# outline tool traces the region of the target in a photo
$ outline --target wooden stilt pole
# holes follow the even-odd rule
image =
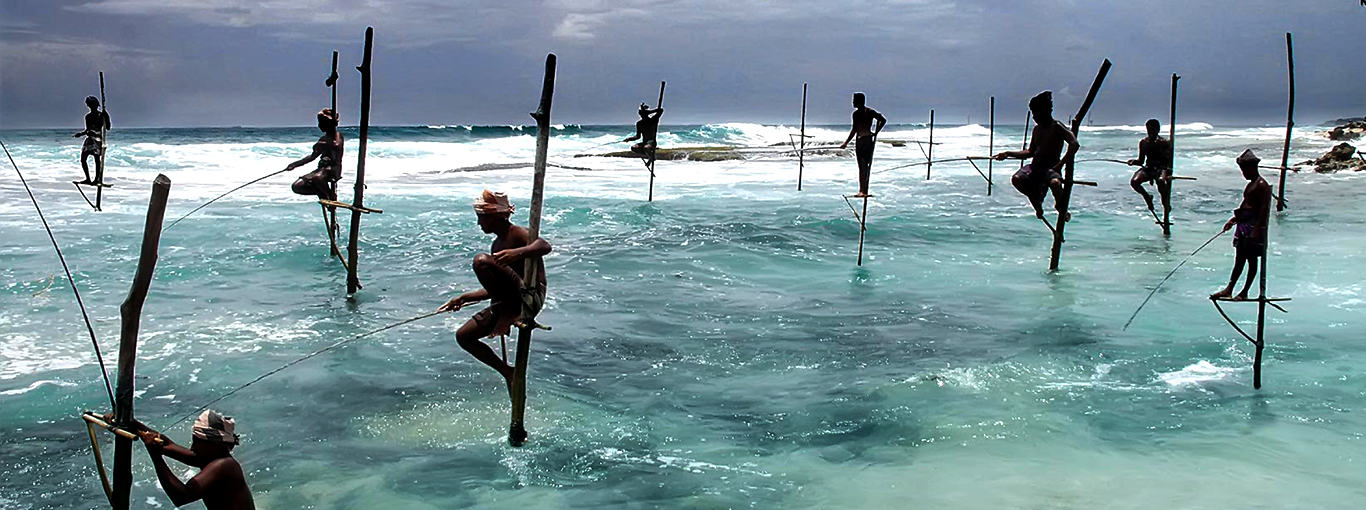
[[[805,118],[807,98],[807,89],[808,83],[803,83],[803,92],[801,116],[801,122],[799,136],[799,147],[798,151],[799,165],[799,174],[797,186],[798,191],[802,191],[802,179],[804,168],[804,151],[806,142],[805,127]]]
[[[330,251],[332,255],[345,262],[336,241],[338,228],[336,217],[336,208],[320,205],[323,209],[325,226],[329,234]],[[337,70],[338,60],[338,52],[334,50],[332,54],[331,71],[329,76],[325,81],[325,86],[330,87],[331,103],[332,112],[337,112],[337,84],[339,77]],[[335,197],[337,186],[334,180],[329,184]]]
[[[539,238],[540,219],[543,202],[552,103],[555,83],[557,58],[554,54],[547,54],[542,93],[537,111],[532,114],[538,125],[533,191],[529,223],[529,239],[533,242]],[[533,317],[524,317],[519,332],[512,385],[512,409],[508,440],[512,446],[522,446],[527,437],[524,421],[526,402],[526,380],[532,332],[537,326]],[[525,260],[526,268],[523,284],[535,293],[539,278],[537,260]],[[661,105],[662,101],[663,82],[661,82]]]
[[[1287,121],[1286,132],[1281,163],[1277,204],[1277,212],[1283,211],[1286,207],[1285,198],[1285,185],[1288,168],[1288,153],[1290,149],[1291,140],[1294,123],[1293,119],[1295,95],[1295,89],[1292,36],[1288,31],[1285,36],[1287,51],[1289,87]]]
[[[142,308],[147,296],[157,261],[159,240],[171,182],[165,175],[158,175],[154,181],[145,226],[139,261],[130,291],[120,307],[121,322],[120,349],[115,395],[114,424],[126,430],[136,430],[134,418],[135,369],[138,335]],[[130,504],[132,439],[119,434],[115,439],[112,507],[117,510],[128,509]]]
[[[362,63],[357,69],[361,76],[361,98],[359,128],[359,150],[357,158],[356,179],[352,206],[363,207],[365,161],[367,141],[371,93],[371,69],[373,34],[373,27],[366,27]],[[359,233],[362,212],[352,208],[351,224],[349,232],[347,294],[353,296],[361,287],[358,277]]]
[[[864,239],[866,230],[866,219],[869,196],[864,196],[862,212],[859,218],[860,222],[859,242],[858,251],[857,265],[861,266],[863,254]]]
[[[929,126],[929,133],[928,150],[926,155],[927,159],[926,168],[926,180],[931,179],[931,169],[933,162],[933,156],[932,158],[934,142],[933,140],[934,130],[934,110],[930,109]]]
[[[648,161],[646,162],[646,166],[650,174],[649,186],[647,200],[652,202],[653,192],[653,184],[655,177],[655,164],[656,160],[655,155],[657,153],[658,143],[656,138],[656,145],[654,149],[651,149],[651,154]],[[662,80],[657,104],[657,108],[662,108],[662,103],[664,96],[666,82]],[[656,137],[658,126],[656,123]]]
[[[101,203],[104,199],[104,157],[109,151],[109,145],[107,141],[109,137],[109,130],[104,129],[104,116],[109,114],[108,104],[104,104],[104,71],[100,71],[100,164],[96,165],[96,171],[94,171],[94,182],[98,183],[94,189],[94,211],[103,211]]]
[[[1069,158],[1065,166],[1064,190],[1061,197],[1055,197],[1059,202],[1060,215],[1053,233],[1053,242],[1050,259],[1049,271],[1055,271],[1059,268],[1061,249],[1064,239],[1064,229],[1068,222],[1063,220],[1067,213],[1074,181],[1075,158]],[[1107,58],[1103,63],[1081,107],[1071,121],[1071,129],[1074,135],[1078,134],[1082,123],[1102,85],[1105,78],[1112,64]]]
[[[1175,134],[1177,103],[1178,81],[1181,77],[1173,73],[1171,79],[1170,118],[1169,119],[1169,144],[1171,148],[1171,155],[1170,170],[1173,180],[1167,184],[1168,195],[1166,203],[1170,203],[1171,195],[1174,190],[1174,162],[1176,158],[1175,141]],[[1171,209],[1164,204],[1164,211],[1162,219],[1162,227],[1164,236],[1170,236],[1170,228],[1171,222],[1170,217]],[[1162,193],[1159,188],[1159,195]]]
[[[994,113],[995,97],[991,96],[989,102],[989,150],[987,155],[988,173],[988,186],[987,195],[991,196],[992,192],[994,175],[992,165],[994,161]]]

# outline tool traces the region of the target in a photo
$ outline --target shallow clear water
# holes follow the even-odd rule
[[[854,266],[859,227],[840,195],[854,191],[853,158],[811,157],[797,192],[795,160],[768,155],[745,162],[659,162],[653,203],[644,202],[648,176],[637,160],[568,157],[629,133],[629,128],[565,126],[551,141],[551,162],[582,169],[550,168],[542,232],[556,250],[547,260],[551,298],[541,319],[555,330],[536,333],[529,378],[528,445],[518,450],[505,445],[508,403],[500,380],[454,345],[453,331],[470,312],[428,319],[358,341],[296,366],[213,406],[236,418],[246,441],[237,451],[261,508],[1220,508],[1253,507],[1351,508],[1366,500],[1366,377],[1366,303],[1363,175],[1289,175],[1290,210],[1272,217],[1269,294],[1290,297],[1289,314],[1269,311],[1263,390],[1251,389],[1251,347],[1226,325],[1204,297],[1227,281],[1232,251],[1225,237],[1195,257],[1162,288],[1126,332],[1120,328],[1155,283],[1220,228],[1244,185],[1231,160],[1247,146],[1275,166],[1284,129],[1189,125],[1178,133],[1177,173],[1199,178],[1176,184],[1173,235],[1165,239],[1128,186],[1128,166],[1082,162],[1077,175],[1101,185],[1077,190],[1060,272],[1047,273],[1050,236],[1007,182],[1015,164],[996,165],[994,191],[965,163],[885,170],[922,159],[916,146],[878,148],[863,267]],[[167,230],[141,328],[136,415],[163,427],[217,395],[334,341],[429,311],[476,283],[468,262],[492,240],[478,231],[469,203],[483,187],[509,191],[526,221],[534,130],[454,127],[376,129],[367,163],[366,204],[386,211],[363,219],[360,273],[366,289],[348,303],[344,270],[329,254],[317,207],[288,192],[289,174],[237,192]],[[5,177],[0,189],[0,508],[98,508],[103,502],[79,410],[108,410],[98,366],[60,266],[17,178]],[[168,222],[234,185],[277,169],[306,152],[316,133],[302,129],[138,130],[113,133],[105,211],[93,213],[71,187],[80,142],[46,131],[0,132],[42,203],[87,302],[111,370],[117,356],[118,308],[132,280],[150,181],[160,171],[173,180]],[[732,124],[666,128],[661,145],[765,145],[786,141],[791,127]],[[1084,130],[1081,158],[1132,158],[1139,127]],[[936,129],[936,159],[987,154],[987,129],[973,125]],[[141,452],[135,460],[135,505],[168,507]],[[1331,144],[1308,128],[1297,130],[1292,162],[1317,156]],[[925,139],[922,126],[892,126],[884,138]],[[356,143],[349,139],[342,198],[350,196]],[[997,150],[1020,143],[1017,128],[997,128]],[[1256,318],[1252,304],[1226,307],[1245,325]],[[821,141],[843,138],[840,127],[814,129]],[[509,170],[457,171],[502,163],[527,163]],[[167,432],[187,441],[187,424]]]

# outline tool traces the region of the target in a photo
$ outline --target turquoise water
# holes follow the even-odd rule
[[[320,355],[213,406],[237,419],[245,440],[237,452],[261,508],[1352,508],[1366,501],[1366,343],[1362,175],[1290,174],[1290,211],[1272,216],[1269,294],[1291,297],[1288,315],[1269,310],[1264,387],[1251,389],[1251,349],[1204,299],[1226,281],[1232,258],[1227,236],[1196,256],[1162,288],[1126,332],[1120,328],[1155,283],[1220,227],[1244,185],[1231,160],[1247,146],[1277,165],[1283,128],[1189,125],[1178,132],[1177,172],[1200,180],[1177,182],[1173,235],[1165,239],[1128,186],[1129,167],[1082,162],[1077,175],[1101,185],[1077,190],[1060,272],[1047,272],[1050,237],[1007,181],[1015,165],[998,165],[993,195],[972,167],[958,163],[880,171],[922,159],[916,146],[878,148],[863,267],[854,266],[859,227],[840,195],[854,191],[853,158],[810,157],[798,193],[795,160],[763,153],[746,162],[659,162],[653,204],[644,201],[648,177],[637,160],[569,157],[630,132],[627,126],[563,126],[551,140],[551,162],[582,169],[550,168],[542,233],[556,248],[547,260],[550,296],[532,351],[526,448],[505,445],[509,406],[500,379],[456,347],[452,333],[470,311],[416,322]],[[386,211],[363,219],[360,295],[347,301],[344,269],[329,256],[317,206],[288,192],[289,174],[237,192],[165,232],[139,340],[137,416],[159,428],[262,373],[344,338],[424,313],[476,284],[468,262],[492,240],[478,231],[469,203],[485,187],[509,192],[526,220],[534,128],[378,128],[367,161],[366,204]],[[69,288],[25,193],[9,169],[0,193],[0,508],[99,508],[103,501],[79,411],[108,409],[99,371]],[[310,147],[316,131],[302,128],[115,131],[103,213],[92,213],[67,181],[79,178],[79,142],[54,131],[0,132],[42,203],[84,296],[111,370],[117,356],[118,308],[132,280],[150,181],[160,171],[173,181],[168,221],[233,186],[282,167]],[[732,124],[666,128],[661,145],[720,144],[756,147],[786,141],[790,127]],[[1079,158],[1132,158],[1140,127],[1087,128]],[[986,154],[987,129],[977,125],[936,128],[937,158]],[[134,505],[169,508],[139,447],[135,463]],[[1311,128],[1297,129],[1292,162],[1317,156],[1330,145]],[[884,138],[925,139],[923,126],[892,126]],[[997,129],[997,148],[1019,144],[1019,126]],[[349,197],[356,144],[350,137],[342,195]],[[1226,307],[1244,324],[1256,319],[1252,304]],[[814,129],[820,141],[843,138],[843,129]],[[187,424],[166,431],[188,441]],[[521,162],[515,169],[466,171]]]

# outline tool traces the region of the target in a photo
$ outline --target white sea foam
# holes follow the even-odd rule
[[[1219,367],[1206,360],[1201,360],[1176,371],[1158,374],[1157,379],[1173,388],[1197,387],[1212,382],[1224,381],[1245,370],[1241,368]]]

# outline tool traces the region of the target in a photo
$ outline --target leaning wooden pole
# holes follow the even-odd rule
[[[994,161],[994,129],[994,113],[995,97],[991,96],[989,102],[989,149],[987,154],[988,174],[988,188],[987,195],[991,197],[993,185],[993,169],[992,164]]]
[[[1069,158],[1065,165],[1064,190],[1061,197],[1055,197],[1059,202],[1060,216],[1053,234],[1053,243],[1050,258],[1050,271],[1055,271],[1059,268],[1061,249],[1064,239],[1064,230],[1068,221],[1061,221],[1067,213],[1074,181],[1075,158]],[[1071,124],[1071,130],[1074,136],[1078,134],[1082,123],[1102,85],[1105,78],[1112,64],[1109,60],[1105,59],[1081,107],[1073,118]]]
[[[1180,78],[1177,74],[1173,73],[1171,79],[1170,111],[1169,124],[1169,145],[1171,149],[1171,159],[1169,163],[1169,172],[1173,179],[1167,183],[1168,197],[1167,203],[1170,204],[1170,196],[1173,191],[1175,178],[1174,167],[1174,163],[1176,158],[1175,135],[1177,104],[1178,82]],[[1164,206],[1164,211],[1162,221],[1162,227],[1164,236],[1170,236],[1170,227],[1171,223],[1170,216],[1171,211],[1169,207]]]
[[[549,54],[546,60],[542,94],[537,111],[532,114],[538,125],[534,181],[529,223],[529,240],[533,242],[539,238],[540,220],[543,202],[552,104],[556,72],[556,55]],[[511,391],[512,397],[512,411],[508,440],[512,446],[522,446],[527,437],[524,421],[526,402],[526,380],[532,332],[536,327],[534,317],[524,317],[519,332]],[[525,260],[526,268],[523,284],[528,292],[537,292],[539,277],[537,272],[538,260]],[[661,105],[663,86],[661,82]]]
[[[1285,192],[1286,175],[1288,170],[1288,156],[1294,123],[1293,119],[1295,96],[1295,87],[1292,36],[1288,31],[1285,35],[1287,54],[1289,87],[1287,121],[1286,132],[1281,163],[1277,204],[1277,212],[1283,211],[1286,207]]]
[[[807,89],[808,83],[803,83],[803,92],[800,129],[799,134],[799,146],[798,150],[799,166],[799,174],[797,186],[798,191],[802,191],[802,179],[804,168],[804,152],[806,139],[805,130],[805,119],[807,100]]]
[[[356,177],[354,189],[354,197],[352,205],[357,208],[364,208],[363,197],[364,189],[365,161],[367,142],[371,92],[371,66],[373,35],[373,27],[366,27],[362,63],[357,69],[361,76],[361,94],[359,134],[359,152],[357,158]],[[349,233],[347,294],[351,295],[356,293],[360,287],[358,276],[358,248],[360,224],[362,212],[353,208]]]
[[[96,193],[95,210],[98,211],[102,210],[102,190],[105,188],[103,178],[106,163],[107,145],[107,130],[105,127],[104,117],[107,116],[107,108],[105,94],[105,89],[104,76],[102,71],[99,72],[100,90],[100,103],[101,115],[100,124],[101,128],[100,145],[100,153],[97,167],[96,184]]]
[[[120,348],[115,395],[114,424],[124,430],[136,430],[134,418],[135,368],[137,353],[137,343],[142,309],[150,287],[158,257],[159,240],[171,182],[166,176],[160,174],[154,179],[139,260],[130,291],[120,307],[121,323]],[[112,506],[116,510],[124,510],[130,507],[132,439],[119,434],[115,440]]]
[[[933,164],[933,151],[934,143],[933,139],[934,133],[934,110],[931,108],[929,118],[929,131],[928,150],[926,156],[927,160],[926,165],[926,180],[931,179],[931,168]]]

